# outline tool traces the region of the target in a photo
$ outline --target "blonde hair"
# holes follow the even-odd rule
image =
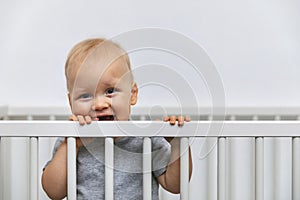
[[[110,41],[112,40],[107,40],[103,38],[95,38],[91,39],[87,39],[80,42],[73,47],[69,53],[65,64],[65,74],[67,82],[67,88],[70,93],[72,86],[71,88],[70,78],[71,74],[75,72],[85,61],[88,57],[90,55],[98,48],[104,48],[104,49],[109,51],[113,51],[117,53],[118,57],[123,57],[123,59],[125,59],[127,65],[130,72],[131,74],[131,67],[129,57],[125,50],[120,46],[114,42]]]

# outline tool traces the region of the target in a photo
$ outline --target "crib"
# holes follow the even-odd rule
[[[150,137],[159,136],[173,136],[181,138],[181,195],[173,195],[161,189],[160,198],[164,200],[170,199],[195,200],[237,200],[241,199],[272,200],[296,200],[300,198],[300,108],[227,108],[225,113],[217,113],[211,114],[211,109],[207,108],[165,108],[164,111],[150,112],[152,108],[138,107],[132,109],[132,122],[96,122],[90,126],[78,127],[77,123],[66,121],[70,109],[62,107],[46,108],[30,107],[22,108],[18,107],[0,106],[0,125],[1,149],[0,166],[0,200],[18,199],[39,200],[48,199],[41,187],[40,179],[43,165],[50,159],[53,145],[56,138],[61,136],[68,137],[68,199],[76,199],[76,176],[75,137],[84,135],[88,137],[99,137],[99,126],[101,126],[101,137],[105,137],[105,162],[113,165],[113,152],[112,137],[127,135],[123,132],[129,133],[133,136],[144,136],[144,144],[143,171],[151,171],[151,160],[148,155],[151,151]],[[165,123],[152,120],[161,117],[166,113],[173,114],[187,114],[191,116],[192,122],[187,123],[182,127],[172,127]],[[105,193],[106,199],[113,199],[113,172],[110,168],[105,171]],[[143,184],[144,199],[151,199],[151,177],[148,173],[144,173]],[[190,143],[193,159],[193,174],[189,183],[188,179],[188,157],[186,149]]]

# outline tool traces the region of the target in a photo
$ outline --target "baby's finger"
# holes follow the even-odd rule
[[[186,122],[190,122],[191,120],[190,116],[185,116],[185,120]]]
[[[169,116],[165,116],[164,118],[163,116],[163,121],[166,122],[170,120],[170,117]]]
[[[77,117],[80,125],[85,125],[86,122],[85,121],[84,117],[82,115],[78,115]]]
[[[90,116],[85,116],[84,119],[85,117],[85,121],[87,124],[91,124],[92,120]]]
[[[77,117],[76,116],[72,114],[72,115],[69,116],[68,120],[71,121],[78,121]]]
[[[176,116],[170,116],[170,122],[169,120],[170,125],[175,125],[176,123]]]
[[[178,116],[178,126],[183,126],[184,125],[184,121],[186,119],[182,116]]]

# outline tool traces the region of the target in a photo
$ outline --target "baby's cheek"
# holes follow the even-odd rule
[[[76,115],[88,115],[91,109],[91,107],[90,103],[87,103],[75,102],[72,107],[72,113]]]
[[[114,112],[114,113],[117,117],[118,120],[128,120],[130,116],[130,106],[129,101],[125,98],[121,99],[120,97],[120,99],[116,99],[113,101],[112,102],[112,108]]]

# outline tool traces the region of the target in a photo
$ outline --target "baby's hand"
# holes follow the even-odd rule
[[[98,121],[98,118],[93,118],[89,116],[76,115],[72,114],[73,115],[69,116],[69,121],[78,121],[81,126],[85,125],[86,124],[91,124],[92,121]],[[76,140],[76,147],[79,148],[81,147],[89,144],[95,140],[95,138],[85,137],[80,137],[82,138],[77,137]]]
[[[90,116],[77,115],[77,116],[73,114],[70,116],[69,117],[69,121],[78,121],[80,125],[91,124],[93,120],[94,121],[98,121],[98,118],[96,117],[93,118]]]
[[[169,120],[170,125],[175,125],[177,120],[178,122],[178,126],[183,126],[185,121],[188,122],[190,121],[190,117],[188,116],[183,116],[179,115],[181,116],[167,116],[163,118],[164,123],[165,122],[168,122]]]
[[[183,126],[185,121],[187,122],[191,121],[190,117],[188,116],[167,116],[163,118],[164,123],[165,122],[169,122],[171,126],[172,125],[175,125],[177,120],[178,122],[178,126]],[[173,137],[165,137],[166,140],[171,143],[171,141],[175,138]],[[177,142],[180,140],[176,140]]]

